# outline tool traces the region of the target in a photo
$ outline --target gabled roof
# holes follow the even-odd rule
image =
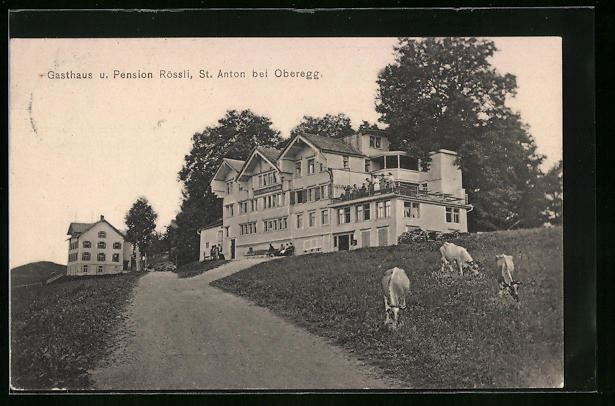
[[[280,158],[285,155],[288,150],[293,146],[298,139],[300,139],[310,146],[322,152],[327,152],[337,154],[365,157],[365,155],[349,144],[340,139],[320,136],[312,134],[303,133],[297,135],[292,139],[290,141],[280,155]]]
[[[218,175],[222,168],[227,167],[231,169],[232,171],[237,172],[237,173],[241,171],[241,169],[245,163],[245,161],[228,158],[223,158],[222,162],[215,173],[212,179],[215,180],[217,179]]]
[[[266,159],[270,161],[274,166],[280,155],[281,151],[277,149],[268,147],[267,147],[260,146],[256,148],[256,150],[264,155]]]
[[[237,172],[239,172],[244,164],[246,162],[244,161],[235,159],[227,158],[223,158],[223,161],[227,163],[233,169]]]
[[[279,169],[276,164],[277,160],[280,155],[281,151],[274,148],[260,146],[256,146],[252,151],[249,157],[245,162],[242,168],[237,177],[238,180],[242,177],[244,172],[249,165],[252,160],[257,156],[259,156],[271,165],[275,169],[279,172]]]
[[[365,156],[363,154],[351,145],[340,139],[333,138],[304,133],[300,135],[309,141],[322,151],[327,152],[342,153],[340,154],[354,155]]]
[[[86,231],[92,227],[94,223],[84,223],[72,222],[74,223],[70,223],[67,233],[67,235],[72,234],[82,233]]]
[[[88,231],[96,225],[102,222],[104,222],[125,239],[126,239],[126,235],[116,228],[111,224],[103,218],[97,222],[93,223],[78,223],[76,222],[70,223],[67,233],[67,235],[80,235]]]

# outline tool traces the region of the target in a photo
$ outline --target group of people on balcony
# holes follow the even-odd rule
[[[379,193],[383,193],[392,191],[395,185],[393,175],[390,171],[387,175],[381,174],[378,176],[373,176],[370,178],[366,178],[360,187],[355,184],[351,186],[349,185],[345,186],[340,198],[343,200],[350,200],[362,197],[369,196]]]

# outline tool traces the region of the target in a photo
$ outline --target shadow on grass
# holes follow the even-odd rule
[[[216,260],[212,261],[198,262],[198,261],[183,265],[172,271],[177,274],[179,278],[190,278],[195,277],[201,274],[225,264],[229,262],[229,260]]]

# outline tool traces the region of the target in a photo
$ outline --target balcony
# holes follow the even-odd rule
[[[429,190],[419,189],[417,185],[400,181],[386,182],[382,187],[378,187],[372,184],[368,186],[357,188],[346,186],[340,196],[332,199],[332,204],[336,205],[343,202],[347,202],[362,199],[368,200],[375,197],[389,195],[393,195],[412,198],[417,201],[422,201],[428,203],[434,203],[463,206],[465,208],[471,208],[467,201],[467,196],[460,197],[445,193],[437,192],[430,192]]]

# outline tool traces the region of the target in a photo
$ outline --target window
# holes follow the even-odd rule
[[[301,172],[302,168],[301,165],[301,161],[297,161],[296,163],[295,161],[295,175],[299,177],[301,176]]]
[[[321,213],[321,224],[324,225],[328,225],[329,223],[329,211],[327,210],[323,210]]]
[[[420,207],[419,203],[411,202],[404,202],[404,217],[413,218],[420,218]]]
[[[385,217],[391,217],[391,201],[386,201],[385,204]]]
[[[97,244],[97,248],[100,249],[105,249],[106,247],[106,243],[103,241],[99,241]]]
[[[97,273],[102,273],[103,271],[103,266],[99,265],[98,267],[97,265]]]
[[[113,245],[113,249],[121,249],[121,243],[119,242],[114,242]]]
[[[329,186],[327,185],[323,185],[319,187],[320,191],[320,198],[321,200],[328,199],[329,197]]]
[[[98,253],[97,256],[97,261],[102,262],[104,262],[106,259],[105,253]]]
[[[89,241],[84,241],[83,244],[83,248],[91,248],[91,242]]]
[[[387,169],[390,168],[398,168],[398,157],[397,155],[393,155],[391,156],[386,156],[385,159],[385,164]]]
[[[377,218],[383,218],[384,216],[384,201],[383,203],[382,201],[377,203]]]
[[[90,261],[91,259],[91,254],[88,252],[83,252],[82,255],[82,261]]]
[[[371,211],[370,204],[368,203],[363,205],[363,220],[365,221],[370,220],[371,216]]]
[[[230,204],[225,206],[226,210],[226,213],[227,217],[232,217],[234,215],[233,204]]]
[[[119,254],[115,253],[117,254],[113,254],[112,258],[112,262],[119,262]]]
[[[256,226],[256,222],[251,222],[249,223],[245,223],[240,225],[240,235],[247,235],[256,233],[257,228]]]
[[[251,202],[251,211],[257,211],[258,208],[257,199],[252,199]]]
[[[417,158],[409,157],[401,154],[400,159],[400,166],[402,169],[413,170],[418,171],[418,160]]]
[[[83,265],[82,268],[82,272],[84,273],[88,273],[88,265]]]
[[[366,159],[365,162],[365,171],[366,173],[370,172],[371,166],[371,161],[368,159]]]
[[[344,207],[346,208],[342,208],[338,209],[338,224],[343,224],[350,223],[351,219],[350,220],[351,215],[351,211],[350,207]]]
[[[349,157],[347,156],[343,156],[343,168],[345,169],[349,169]]]
[[[231,182],[227,182],[225,185],[226,190],[226,194],[228,195],[231,194],[232,190],[232,184]]]
[[[310,227],[314,227],[316,224],[316,212],[309,212],[308,215],[308,226]]]
[[[226,226],[228,227],[225,227],[226,235],[226,237],[229,237],[230,231],[230,227]]]
[[[422,183],[420,186],[420,190],[423,192],[427,192],[428,190],[428,184],[426,183]]]
[[[206,244],[205,248],[208,249],[209,247],[209,242],[206,242]]]
[[[304,203],[307,201],[307,191],[305,190],[301,190],[294,192],[296,194],[296,198],[295,200],[297,204]]]
[[[319,168],[320,172],[324,172],[325,171],[325,167],[323,163],[321,161],[319,164]]]
[[[307,163],[308,165],[308,175],[314,174],[315,172],[315,159],[311,158],[313,159],[308,159]]]
[[[370,147],[377,148],[381,148],[382,143],[381,141],[381,137],[379,136],[370,136]]]
[[[303,213],[302,215],[301,213],[296,215],[296,228],[299,229],[303,228]]]
[[[106,238],[106,232],[104,231],[99,231],[98,234],[98,238]]]
[[[356,207],[356,222],[363,221],[363,207],[364,206],[360,205]]]
[[[448,207],[450,208],[446,208],[446,222],[449,223],[458,223],[460,222],[460,218],[459,214],[460,212],[458,208],[452,208]]]

